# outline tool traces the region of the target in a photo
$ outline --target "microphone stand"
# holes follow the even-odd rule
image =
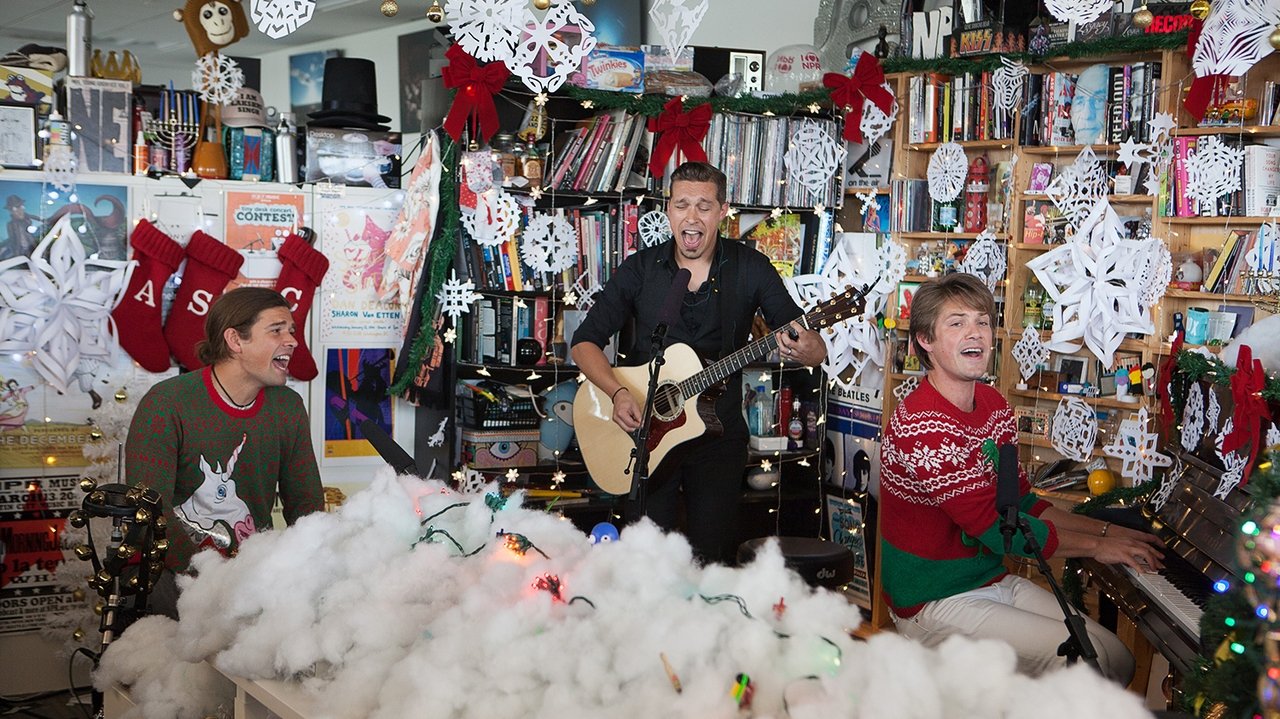
[[[1030,525],[1024,517],[1019,516],[1014,522],[1017,531],[1021,532],[1025,540],[1025,551],[1036,558],[1039,570],[1049,585],[1060,606],[1068,632],[1068,638],[1059,646],[1057,654],[1066,658],[1068,665],[1072,665],[1081,658],[1089,665],[1100,672],[1097,653],[1090,640],[1083,617],[1079,613],[1067,600],[1065,594],[1056,580],[1032,531]],[[1009,520],[1007,516],[1001,515],[1001,532],[1005,533]]]
[[[635,444],[631,453],[633,478],[627,505],[627,522],[632,523],[644,516],[646,490],[649,477],[649,464],[650,450],[648,442],[657,386],[661,367],[665,364],[664,342],[668,326],[663,322],[655,326],[651,339],[651,347],[648,380],[648,387],[640,427],[632,434]]]

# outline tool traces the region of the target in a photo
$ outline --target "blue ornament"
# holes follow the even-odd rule
[[[540,454],[547,457],[552,457],[567,450],[574,434],[573,421],[573,402],[578,386],[577,380],[568,380],[543,391],[545,416],[540,425],[540,443],[543,450]]]
[[[592,544],[598,544],[616,541],[619,539],[619,531],[614,525],[608,522],[601,522],[593,527],[590,534],[590,539]]]

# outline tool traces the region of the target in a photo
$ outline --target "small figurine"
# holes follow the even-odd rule
[[[889,57],[889,45],[887,41],[887,37],[888,31],[886,25],[880,24],[878,32],[878,40],[873,50],[874,57],[882,60]]]

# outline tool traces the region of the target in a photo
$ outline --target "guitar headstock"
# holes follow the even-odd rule
[[[851,285],[847,285],[844,291],[835,295],[818,305],[811,311],[805,315],[808,327],[816,330],[825,328],[860,315],[865,309],[865,299],[876,283],[872,283],[857,290]]]

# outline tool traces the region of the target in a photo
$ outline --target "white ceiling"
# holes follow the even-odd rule
[[[184,0],[86,0],[95,16],[91,36],[94,47],[106,50],[131,50],[145,69],[150,64],[169,66],[190,65],[194,60],[194,51],[182,24],[173,19],[172,12],[184,5]],[[249,36],[232,45],[227,54],[245,57],[254,57],[289,47],[387,27],[393,23],[422,17],[428,4],[425,0],[402,0],[400,14],[394,18],[384,17],[379,10],[380,0],[317,0],[315,13],[311,21],[286,37],[274,41],[252,27]],[[66,16],[74,4],[73,0],[0,0],[4,21],[0,26],[0,55],[31,42],[66,47]],[[250,0],[242,0],[247,14]]]

